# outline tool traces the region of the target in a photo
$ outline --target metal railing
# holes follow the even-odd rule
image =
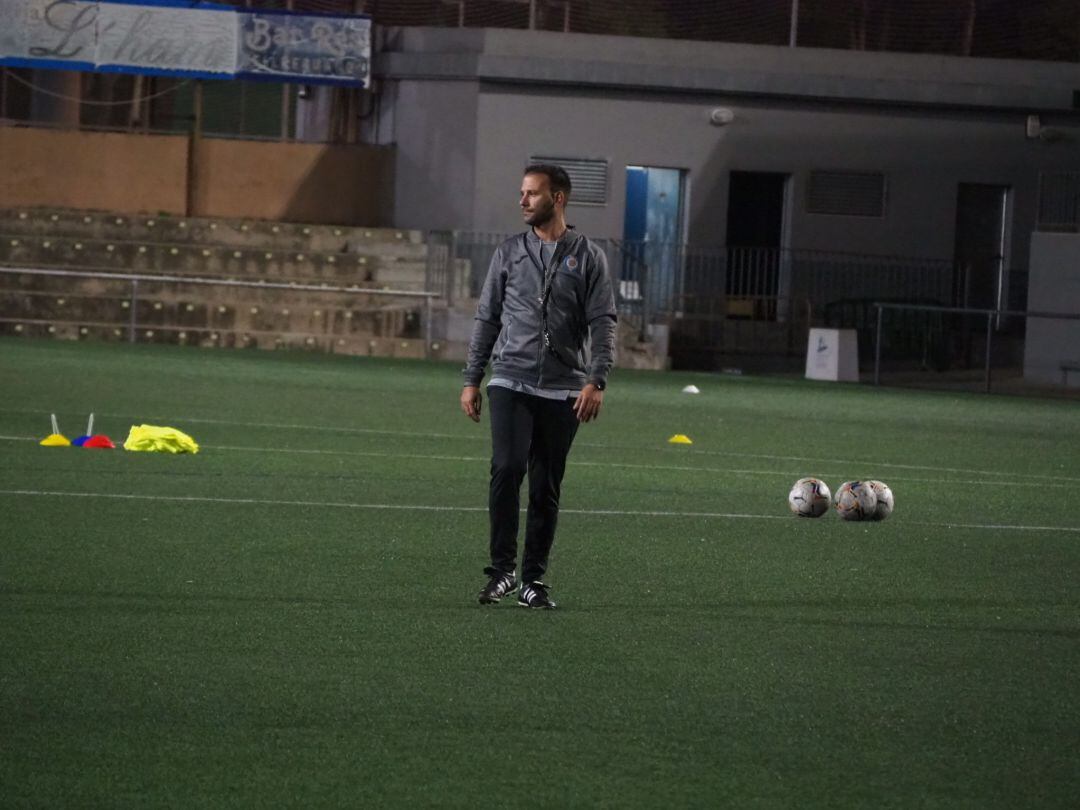
[[[639,313],[647,322],[704,306],[716,310],[715,302],[722,299],[724,316],[758,319],[783,319],[792,300],[806,301],[817,312],[831,302],[844,299],[897,299],[950,304],[953,282],[953,266],[950,260],[872,255],[797,249],[742,247],[709,247],[678,243],[660,243],[602,238],[593,240],[606,254],[622,312]],[[485,232],[456,231],[439,234],[444,266],[434,272],[429,289],[442,289],[455,271],[453,260],[465,263],[470,278],[465,286],[473,296],[478,294],[494,250],[510,234]]]
[[[433,300],[441,297],[439,293],[427,291],[413,291],[378,289],[355,286],[331,286],[319,284],[288,283],[150,274],[113,273],[21,267],[0,267],[0,274],[7,275],[45,277],[62,277],[85,280],[90,279],[113,282],[127,282],[130,286],[128,301],[129,316],[127,323],[122,326],[127,329],[129,343],[136,343],[139,324],[137,315],[140,283],[205,286],[259,290],[272,290],[295,293],[310,292],[329,294],[381,296],[385,297],[423,299],[424,311],[422,328],[425,345],[425,357],[430,355],[432,340],[433,314]],[[25,322],[25,318],[0,317],[0,323],[12,323]]]
[[[954,274],[952,262],[945,260],[774,248],[720,247],[601,238],[591,240],[606,254],[621,322],[646,343],[653,334],[664,334],[670,359],[684,367],[706,368],[715,363],[730,365],[739,357],[753,356],[755,363],[777,367],[803,356],[808,326],[822,322],[837,304],[855,302],[867,308],[877,299],[945,306],[952,303]],[[456,290],[473,297],[479,294],[494,251],[511,233],[456,231],[429,235],[428,290]]]

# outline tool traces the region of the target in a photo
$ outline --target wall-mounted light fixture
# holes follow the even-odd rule
[[[735,117],[733,109],[722,107],[718,107],[710,110],[708,114],[709,123],[715,126],[723,126],[731,123]]]
[[[1035,139],[1039,137],[1042,129],[1041,120],[1040,116],[1036,114],[1027,115],[1026,121],[1025,134],[1028,139]]]

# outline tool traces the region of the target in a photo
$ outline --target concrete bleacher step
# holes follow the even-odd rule
[[[423,330],[424,310],[414,302],[396,307],[384,302],[375,306],[357,299],[345,299],[320,303],[307,300],[284,303],[272,300],[256,301],[251,299],[203,301],[165,295],[149,295],[132,302],[128,297],[104,294],[75,294],[42,290],[8,289],[0,287],[0,316],[9,319],[32,319],[53,322],[113,322],[126,326],[133,318],[137,325],[172,325],[184,327],[249,328],[264,331],[297,331],[334,335],[368,332],[377,337],[417,337]]]
[[[0,235],[0,264],[17,267],[51,268],[139,274],[176,275],[279,282],[314,283],[342,286],[373,284],[380,288],[422,291],[426,283],[427,267],[425,262],[396,257],[330,253],[304,253],[275,250],[212,247],[156,242],[113,242],[72,237],[29,238]]]
[[[405,357],[438,356],[448,350],[446,341],[425,340],[427,317],[436,320],[440,304],[426,305],[423,299],[315,289],[273,289],[167,281],[112,279],[108,275],[123,274],[280,283],[313,287],[424,291],[428,273],[427,247],[422,232],[214,220],[116,216],[99,212],[50,210],[22,211],[0,210],[0,265],[102,273],[96,278],[0,273],[0,333],[77,340],[130,340],[133,323],[137,342],[311,350]]]
[[[448,346],[437,341],[430,344],[421,338],[386,337],[367,333],[358,333],[346,336],[299,332],[283,332],[209,327],[151,326],[137,328],[135,342],[142,344],[171,344],[208,347],[317,351],[362,356],[410,358],[414,359],[443,357]],[[122,326],[88,321],[80,323],[56,323],[38,320],[25,320],[16,323],[0,320],[0,336],[59,339],[77,341],[84,340],[131,343],[130,331]]]
[[[317,225],[251,220],[161,216],[135,216],[96,211],[44,208],[0,209],[0,233],[16,236],[47,238],[60,236],[105,241],[160,242],[228,247],[270,248],[277,250],[308,252],[346,252],[422,259],[427,249],[423,232],[415,230]]]

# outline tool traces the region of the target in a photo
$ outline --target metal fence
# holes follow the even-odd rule
[[[893,52],[936,53],[973,57],[1012,58],[1077,62],[1080,55],[1080,5],[1066,0],[1015,0],[1009,3],[945,3],[940,0],[907,0],[905,13],[894,12],[889,3],[775,1],[710,3],[670,0],[221,0],[226,4],[254,9],[370,16],[378,31],[397,26],[508,28],[585,34]],[[205,82],[165,76],[132,76],[113,73],[84,74],[19,67],[0,67],[0,119],[87,128],[161,132],[189,132],[198,116],[203,132],[217,136],[355,142],[360,136],[360,121],[372,115],[378,91],[239,81]],[[380,37],[375,36],[375,54],[379,53]]]
[[[858,319],[868,324],[875,301],[893,301],[944,306],[953,303],[954,273],[950,260],[850,254],[824,251],[667,244],[610,239],[592,240],[605,253],[615,289],[618,310],[624,327],[646,342],[658,329],[664,333],[674,367],[706,369],[742,365],[747,357],[754,357],[758,368],[793,367],[804,352],[808,326]],[[451,304],[479,294],[495,249],[510,235],[490,232],[456,231],[429,234],[427,289],[441,292]]]
[[[136,132],[146,134],[188,134],[197,128],[201,135],[257,141],[283,141],[360,143],[361,120],[370,115],[370,102],[360,103],[365,94],[358,88],[292,85],[246,80],[212,81],[164,76],[144,76],[6,67],[0,68],[0,125],[20,125],[105,132]]]
[[[598,239],[613,271],[621,320],[648,339],[661,329],[674,368],[798,371],[805,356],[808,328],[816,324],[857,330],[862,369],[880,383],[971,390],[1010,390],[1027,383],[1025,363],[1046,366],[1037,384],[1063,390],[1080,382],[1080,345],[1080,315],[950,307],[933,301],[949,292],[947,263],[800,251],[699,248],[681,245],[658,264],[677,268],[675,275],[654,272],[655,252],[645,244]],[[0,276],[18,280],[0,315],[0,332],[226,346],[301,347],[364,353],[368,335],[358,318],[398,315],[411,320],[411,329],[393,334],[415,338],[417,356],[443,356],[431,350],[443,341],[441,312],[444,307],[468,307],[482,284],[492,254],[504,235],[448,232],[429,234],[426,285],[422,292],[164,275],[0,266]],[[1032,318],[1058,331],[1037,345],[1063,347],[1058,356],[1026,358]],[[204,322],[183,314],[183,303],[213,302]],[[80,313],[74,298],[85,298],[91,309]],[[303,314],[310,310],[324,315],[318,324]],[[236,315],[213,314],[231,308]]]
[[[791,0],[730,0],[726,2],[702,2],[698,0],[225,0],[231,4],[265,8],[289,8],[297,11],[346,13],[358,10],[370,14],[377,25],[517,28],[595,34],[865,50],[934,53],[967,56],[1077,61],[1080,45],[1077,5],[1069,0],[1011,0],[1007,3],[907,0],[903,3]]]
[[[946,260],[770,248],[714,247],[595,238],[594,242],[605,252],[616,288],[620,311],[653,320],[677,313],[692,313],[703,308],[724,313],[724,317],[743,317],[762,320],[783,319],[795,300],[809,307],[822,318],[828,305],[845,300],[902,300],[946,305],[952,302],[953,264]],[[459,231],[432,234],[433,253],[429,289],[438,290],[453,284],[454,273],[466,273],[469,281],[458,284],[473,296],[478,294],[495,248],[509,235],[500,233]]]
[[[873,323],[859,329],[859,346],[864,357],[872,346],[873,382],[985,391],[1000,390],[1030,391],[1033,386],[1065,388],[1080,381],[1080,314],[967,308],[893,303],[875,303]],[[1047,351],[1038,350],[1037,346],[1047,346]]]
[[[433,302],[441,296],[434,292],[333,286],[320,284],[285,283],[149,274],[114,273],[40,268],[0,267],[0,276],[14,277],[27,286],[30,280],[62,279],[71,285],[66,291],[21,289],[22,295],[27,298],[26,311],[12,312],[9,300],[0,309],[0,325],[9,326],[15,335],[38,328],[46,335],[55,335],[58,329],[73,330],[72,336],[106,335],[133,343],[155,341],[156,336],[164,334],[181,341],[203,342],[209,345],[258,345],[260,337],[277,337],[289,330],[276,323],[261,329],[256,320],[240,329],[234,322],[185,324],[182,316],[170,321],[167,313],[159,315],[163,299],[175,298],[178,291],[211,287],[223,290],[276,293],[285,295],[316,294],[323,300],[332,300],[341,307],[347,321],[369,299],[423,301],[418,336],[423,338],[424,356],[430,356],[433,339]],[[75,285],[95,283],[101,288],[88,295],[96,302],[92,312],[73,313],[52,311],[42,303],[48,301],[63,305],[68,297],[88,296]],[[310,344],[340,337],[333,324],[324,322],[321,329],[304,334]],[[120,299],[121,307],[116,312],[107,304]],[[249,314],[256,315],[256,308],[250,308]],[[228,334],[234,342],[225,341]]]

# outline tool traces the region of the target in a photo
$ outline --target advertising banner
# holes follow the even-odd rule
[[[341,18],[265,13],[241,13],[240,59],[237,72],[254,76],[296,81],[317,80],[344,82],[366,86],[368,81],[370,53],[370,20],[366,18]]]
[[[57,62],[72,69],[92,68],[95,37],[96,4],[87,2],[58,2],[54,0],[0,0],[0,58],[9,56],[25,61]]]
[[[237,62],[237,14],[220,9],[181,8],[113,3],[99,3],[95,63],[99,69],[117,66],[165,72],[234,74]]]
[[[29,4],[22,0],[0,0],[0,59],[4,56],[26,56],[26,14]]]
[[[91,2],[87,0],[0,0],[0,65],[225,78],[251,78],[300,83],[329,83],[365,87],[369,85],[371,18],[357,16],[310,15],[281,12],[254,12],[208,3],[179,3],[174,0]]]

